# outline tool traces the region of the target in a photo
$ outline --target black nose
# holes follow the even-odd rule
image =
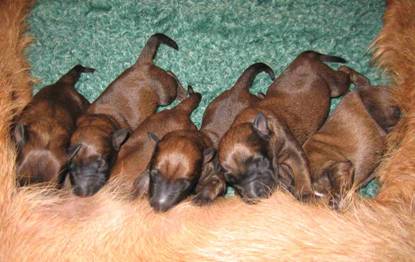
[[[271,191],[271,188],[267,185],[261,183],[255,182],[251,182],[251,183],[244,185],[244,196],[248,198],[266,198],[270,195]]]
[[[74,186],[73,191],[74,194],[81,197],[86,197],[94,195],[99,189],[99,187],[95,187],[92,185],[90,186]]]
[[[165,195],[161,196],[154,196],[150,198],[150,204],[155,211],[160,212],[164,212],[170,209],[174,204],[169,198],[169,196]]]
[[[105,173],[85,172],[81,172],[79,173],[70,173],[70,177],[71,183],[73,187],[73,193],[78,196],[85,197],[91,196],[98,192],[105,184],[108,178],[108,177]]]

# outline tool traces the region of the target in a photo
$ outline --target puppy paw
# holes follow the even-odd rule
[[[206,205],[211,203],[217,198],[225,193],[226,188],[226,184],[223,182],[219,180],[214,179],[203,185],[197,188],[196,193],[192,200],[195,205],[201,206]]]
[[[195,205],[202,206],[207,205],[213,202],[216,197],[208,192],[204,191],[198,193],[193,197],[192,201]]]

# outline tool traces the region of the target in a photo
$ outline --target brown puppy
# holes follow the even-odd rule
[[[116,159],[116,155],[122,144],[127,138],[129,131],[135,129],[147,117],[154,113],[159,105],[167,105],[176,98],[178,83],[174,75],[154,65],[152,61],[160,44],[165,44],[177,50],[177,44],[170,38],[162,34],[154,34],[147,42],[135,64],[126,70],[115,80],[106,89],[89,108],[87,112],[77,122],[77,128],[71,138],[71,151],[80,146],[79,151],[73,159],[69,170],[70,180],[75,194],[81,196],[89,196],[96,193],[108,179],[111,167]]]
[[[111,177],[119,177],[121,180],[126,181],[130,184],[137,178],[134,189],[136,196],[146,194],[148,189],[149,174],[144,172],[147,168],[152,156],[156,143],[153,139],[149,138],[149,133],[152,136],[162,137],[173,130],[186,129],[196,130],[196,126],[191,121],[190,117],[192,112],[198,105],[201,99],[201,95],[194,92],[190,86],[188,92],[188,97],[181,102],[175,107],[171,109],[161,111],[147,118],[134,132],[123,146],[118,154],[116,162],[111,172]]]
[[[312,136],[303,146],[305,152],[309,160],[311,179],[315,190],[324,194],[328,194],[332,205],[337,206],[338,202],[345,193],[353,187],[357,188],[370,180],[370,175],[379,163],[385,149],[385,135],[398,121],[400,117],[400,111],[393,99],[387,87],[371,87],[367,79],[350,68],[342,67],[338,70],[349,73],[353,82],[358,86],[357,90],[346,95],[333,113],[319,131]]]
[[[275,77],[273,70],[268,65],[261,63],[255,63],[247,68],[237,80],[234,86],[222,93],[212,101],[206,109],[202,121],[201,130],[212,142],[216,150],[220,140],[225,133],[229,128],[237,115],[246,108],[254,105],[265,97],[262,93],[260,98],[249,93],[249,89],[252,85],[253,81],[258,73],[266,72],[273,81]],[[193,200],[195,203],[200,205],[209,203],[217,197],[225,192],[226,186],[226,181],[219,167],[217,156],[215,159],[203,167],[201,176],[196,188],[196,194]]]
[[[314,195],[309,177],[308,164],[301,146],[322,124],[327,116],[331,97],[336,97],[346,92],[350,83],[347,73],[333,70],[322,62],[346,62],[340,57],[323,55],[309,50],[299,55],[288,67],[272,84],[269,88],[265,98],[255,106],[246,109],[240,113],[222,139],[219,146],[219,160],[224,172],[227,182],[234,186],[237,192],[247,203],[252,202],[259,198],[267,197],[272,193],[278,182],[289,189],[298,198]]]
[[[90,103],[75,90],[75,84],[82,73],[87,73],[94,72],[94,69],[76,65],[55,83],[45,87],[36,94],[22,112],[16,122],[12,135],[18,147],[17,167],[18,181],[22,185],[33,183],[51,181],[57,182],[58,175],[70,156],[67,155],[66,148],[70,140],[70,136],[74,129],[76,120],[86,109]]]
[[[171,131],[161,139],[157,144],[149,166],[149,201],[154,210],[163,212],[168,210],[192,193],[199,179],[202,167],[212,160],[215,152],[211,140],[200,131],[194,129],[182,130]]]

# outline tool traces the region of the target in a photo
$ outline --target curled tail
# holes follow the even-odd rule
[[[194,92],[193,88],[190,86],[188,86],[188,97],[181,101],[176,107],[178,109],[183,110],[189,113],[190,114],[199,104],[201,100],[201,96],[202,97],[200,93]]]
[[[241,75],[236,82],[233,88],[234,89],[247,89],[251,87],[254,80],[257,74],[261,72],[266,72],[270,77],[273,81],[275,79],[275,75],[272,69],[267,65],[263,63],[256,63],[251,65],[241,74]]]
[[[92,73],[96,70],[93,68],[85,67],[79,64],[75,66],[59,79],[58,82],[63,82],[65,83],[74,85],[79,79],[81,74],[84,73]]]
[[[152,61],[155,56],[159,46],[162,43],[176,50],[178,50],[178,46],[176,42],[174,40],[167,36],[161,33],[156,33],[150,37],[146,44],[142,50],[137,60],[137,63],[152,63]]]
[[[306,51],[302,53],[301,56],[306,56],[310,58],[317,59],[322,62],[326,62],[343,63],[347,63],[347,59],[346,61],[344,58],[337,56],[328,55],[319,53],[314,51]]]

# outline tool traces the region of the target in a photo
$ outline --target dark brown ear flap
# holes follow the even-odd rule
[[[27,137],[26,130],[24,125],[20,123],[18,123],[13,129],[13,138],[16,144],[19,148],[23,147],[24,145],[27,141]]]
[[[69,146],[69,148],[67,150],[67,154],[68,160],[67,160],[68,162],[72,161],[72,160],[76,155],[79,151],[82,145],[80,144],[76,144]]]
[[[354,175],[354,169],[352,163],[349,161],[344,161],[340,162],[337,162],[333,164],[324,171],[324,173],[328,178],[330,182],[331,186],[331,192],[333,196],[343,195],[352,188]]]
[[[142,174],[138,176],[134,182],[134,195],[133,193],[134,198],[138,198],[148,194],[149,189],[150,177],[150,172],[147,168]]]
[[[148,132],[148,137],[152,140],[156,142],[156,144],[159,143],[160,139],[159,138],[156,134],[152,132]]]
[[[125,142],[128,137],[130,133],[130,130],[127,128],[122,128],[124,129],[120,129],[114,132],[112,136],[112,143],[115,150],[118,151],[123,143]]]
[[[268,140],[270,137],[270,131],[268,127],[268,122],[265,116],[261,111],[260,113],[258,113],[254,120],[252,125],[253,125],[254,130],[257,132],[260,137],[266,140]]]
[[[311,177],[308,164],[308,161],[303,150],[297,141],[288,129],[279,127],[279,130],[273,132],[277,135],[273,138],[277,141],[271,142],[272,160],[274,170],[278,170],[279,177],[283,186],[290,190],[296,197],[302,199],[314,195],[311,183]]]
[[[207,164],[208,162],[212,161],[212,160],[214,157],[216,153],[216,150],[213,148],[208,148],[203,151],[203,165]]]

